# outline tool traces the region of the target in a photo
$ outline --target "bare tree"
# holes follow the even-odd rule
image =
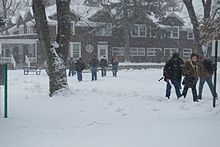
[[[57,41],[53,43],[50,38],[50,34],[47,22],[47,19],[45,11],[45,6],[43,0],[33,0],[32,3],[33,10],[36,23],[36,28],[38,33],[38,37],[42,48],[44,52],[48,66],[49,85],[50,95],[51,96],[58,91],[66,87],[67,86],[66,67],[66,59],[69,47],[69,41],[71,33],[70,29],[70,11],[69,7],[70,3],[70,0],[56,0],[57,6],[58,30]]]
[[[183,0],[184,3],[187,9],[191,22],[193,26],[193,30],[194,36],[196,43],[196,52],[201,55],[203,55],[202,46],[202,41],[201,37],[200,28],[199,20],[196,15],[194,7],[192,1],[194,0]],[[211,16],[211,10],[212,0],[202,0],[202,2],[204,10],[204,17],[203,15],[204,21],[209,21]]]
[[[142,18],[142,21],[146,21],[146,23],[150,23],[147,19],[146,15],[153,15],[158,18],[162,18],[166,13],[168,11],[171,9],[174,10],[180,4],[173,0],[153,0],[155,1],[149,0],[119,0],[119,2],[117,3],[104,4],[104,6],[108,7],[109,11],[113,10],[111,9],[115,9],[118,11],[114,14],[113,15],[112,13],[114,26],[119,27],[122,29],[123,33],[123,41],[125,49],[125,61],[130,61],[130,53],[129,55],[130,49],[130,32],[135,23],[137,23],[138,19]]]
[[[4,20],[5,19],[7,19],[9,15],[14,15],[15,13],[19,8],[26,7],[28,6],[29,2],[28,0],[17,0],[19,1],[13,0],[0,0],[0,9],[2,12]]]

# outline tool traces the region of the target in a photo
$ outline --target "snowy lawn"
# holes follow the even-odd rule
[[[9,71],[9,119],[4,119],[1,110],[0,121],[0,146],[3,147],[209,147],[219,147],[220,143],[220,106],[218,100],[216,109],[212,108],[212,97],[206,83],[204,89],[203,100],[198,103],[193,103],[190,89],[186,100],[183,99],[177,100],[173,88],[171,100],[167,100],[164,96],[165,88],[165,81],[157,82],[162,74],[162,70],[150,70],[138,70],[120,71],[117,78],[113,78],[111,72],[107,72],[107,77],[101,78],[99,73],[98,81],[92,82],[89,73],[83,73],[83,82],[78,82],[75,77],[68,77],[69,89],[51,98],[48,95],[48,78],[45,71],[39,76],[32,74],[25,77],[22,70],[13,71]],[[220,83],[218,80],[218,94],[220,94]],[[3,92],[1,90],[1,99]],[[3,103],[1,100],[1,109]]]

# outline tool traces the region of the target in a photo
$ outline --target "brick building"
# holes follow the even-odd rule
[[[69,51],[69,57],[77,58],[81,57],[88,61],[94,54],[100,57],[105,55],[110,62],[112,55],[117,54],[121,57],[121,61],[124,61],[125,51],[129,52],[129,60],[132,62],[162,62],[167,60],[171,56],[173,52],[179,52],[183,58],[188,58],[195,48],[194,35],[193,37],[192,28],[188,27],[188,26],[179,12],[172,12],[166,15],[166,17],[162,20],[157,20],[151,16],[140,17],[140,19],[130,28],[129,49],[125,49],[123,32],[120,27],[115,27],[110,19],[111,15],[106,11],[104,7],[81,4],[79,5],[75,5],[71,7],[71,12],[74,17],[72,17],[72,34]],[[7,33],[0,35],[0,63],[11,63],[18,67],[22,66],[28,62],[36,64],[42,65],[45,59],[38,41],[35,28],[32,9],[28,8],[27,10],[18,12],[20,13],[12,19],[11,25],[8,29]],[[46,12],[48,20],[49,27],[51,34],[51,38],[53,38],[57,32],[56,9],[56,5],[53,5],[46,8]]]

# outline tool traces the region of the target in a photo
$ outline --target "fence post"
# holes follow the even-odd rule
[[[6,64],[3,66],[5,67],[4,70],[4,99],[5,97],[4,104],[5,104],[4,111],[4,117],[7,118],[8,118],[8,89],[7,85],[8,87],[7,80],[7,75],[8,65]]]

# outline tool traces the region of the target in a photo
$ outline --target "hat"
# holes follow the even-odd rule
[[[191,56],[191,58],[195,56],[196,56],[198,59],[199,55],[195,53],[192,53]]]
[[[173,53],[172,57],[174,58],[178,58],[179,57],[179,53],[175,52],[176,53]]]

